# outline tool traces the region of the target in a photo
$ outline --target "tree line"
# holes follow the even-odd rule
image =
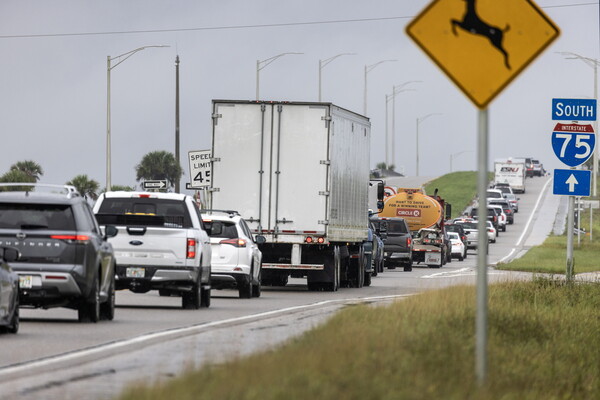
[[[183,170],[175,158],[173,154],[167,151],[155,151],[145,154],[140,162],[136,166],[136,181],[139,182],[143,180],[166,180],[171,188],[178,182],[183,174]],[[26,160],[17,162],[10,166],[9,170],[0,177],[0,182],[7,183],[35,183],[39,182],[44,173],[41,165],[32,160]],[[95,200],[101,192],[106,191],[106,188],[101,189],[98,181],[89,177],[85,174],[80,174],[64,184],[74,186],[80,194]],[[123,190],[126,191],[134,191],[136,187],[121,185],[111,185],[111,191]],[[0,187],[0,191],[9,190],[5,187]]]

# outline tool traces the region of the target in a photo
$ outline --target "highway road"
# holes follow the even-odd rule
[[[153,381],[170,377],[186,368],[245,354],[270,347],[321,323],[339,308],[358,303],[384,303],[427,290],[458,284],[474,284],[476,276],[476,255],[470,251],[468,258],[461,262],[454,260],[439,270],[415,265],[412,272],[405,272],[400,269],[388,270],[374,278],[371,286],[359,289],[341,289],[337,292],[308,292],[304,280],[292,279],[286,288],[264,288],[259,299],[238,299],[236,291],[214,291],[210,309],[182,310],[180,297],[159,297],[157,292],[135,294],[128,291],[118,291],[115,320],[89,324],[78,323],[76,311],[64,309],[38,310],[23,310],[20,334],[1,336],[2,349],[0,360],[0,397],[20,399],[59,398],[108,398],[120,392],[125,385],[135,380]],[[529,274],[500,271],[493,268],[496,263],[520,255],[530,247],[540,243],[551,230],[560,204],[558,197],[551,194],[550,177],[528,179],[527,193],[520,195],[520,212],[516,214],[515,220],[490,248],[488,275],[491,282],[513,279],[528,279]]]

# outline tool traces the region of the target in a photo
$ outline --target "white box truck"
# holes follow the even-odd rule
[[[225,210],[236,210],[242,215],[257,238],[263,255],[262,285],[282,286],[288,283],[288,277],[306,278],[309,290],[336,291],[340,286],[361,287],[371,267],[366,265],[363,243],[368,237],[368,203],[370,136],[370,122],[368,118],[329,103],[213,100],[212,165],[211,176],[212,182],[208,192],[209,208]]]
[[[525,185],[526,175],[525,160],[521,159],[512,159],[495,159],[494,168],[495,173],[494,178],[495,183],[508,183],[515,193],[525,193]]]

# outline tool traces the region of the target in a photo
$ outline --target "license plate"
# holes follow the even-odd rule
[[[427,252],[425,258],[425,262],[426,264],[435,265],[441,265],[441,253],[431,253]]]
[[[126,269],[126,277],[131,278],[143,278],[145,275],[145,269],[143,268],[131,268],[131,267]]]
[[[31,289],[33,286],[33,277],[30,275],[20,275],[19,278],[19,287],[22,289]]]

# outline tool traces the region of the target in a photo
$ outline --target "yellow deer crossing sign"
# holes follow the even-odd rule
[[[558,28],[531,0],[434,0],[406,27],[406,32],[469,98],[476,106],[483,109],[560,34]]]

